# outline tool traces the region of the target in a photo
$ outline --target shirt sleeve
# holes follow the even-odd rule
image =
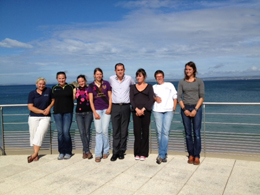
[[[148,101],[145,105],[145,109],[149,111],[151,111],[154,103],[154,93],[152,85],[148,84],[148,91],[149,89],[148,94],[149,100]]]
[[[205,88],[203,80],[200,79],[199,90],[199,98],[201,98],[205,99]]]
[[[134,91],[135,87],[136,86],[132,85],[130,87],[130,102],[133,110],[137,109],[136,108],[136,106],[134,100]]]
[[[28,104],[33,104],[34,102],[34,95],[33,91],[31,91],[28,96]]]
[[[177,92],[173,84],[171,84],[172,88],[171,91],[172,89],[172,99],[177,99]]]
[[[177,91],[178,102],[182,101],[183,88],[182,81],[179,81],[178,86],[178,93]]]

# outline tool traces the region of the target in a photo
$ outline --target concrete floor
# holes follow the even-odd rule
[[[94,158],[90,160],[82,159],[82,154],[77,153],[69,160],[57,161],[57,154],[42,156],[39,161],[28,164],[26,155],[14,155],[0,156],[0,194],[35,194],[39,195],[44,194],[98,194],[117,195],[140,194],[145,195],[172,194],[184,195],[189,194],[194,195],[198,194],[213,195],[255,195],[260,194],[260,161],[226,159],[207,157],[202,157],[200,166],[191,165],[187,163],[187,157],[183,155],[168,155],[168,163],[163,163],[159,165],[155,162],[157,154],[152,154],[144,161],[136,161],[132,154],[127,154],[124,160],[110,161],[111,154],[108,159],[104,159],[99,163],[94,162]]]

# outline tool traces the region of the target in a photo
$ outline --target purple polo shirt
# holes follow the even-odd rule
[[[102,87],[101,85],[101,90],[99,90],[98,85],[97,87],[93,81],[89,86],[88,91],[88,93],[93,93],[94,106],[96,110],[103,110],[108,108],[109,106],[106,102],[102,97],[105,97],[108,101],[109,103],[108,91],[111,91],[111,87],[108,81],[103,80]],[[93,87],[93,88],[91,87],[92,85]]]

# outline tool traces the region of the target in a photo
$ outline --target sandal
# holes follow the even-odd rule
[[[37,156],[32,160],[34,161],[38,161],[39,159],[38,153]]]
[[[101,157],[96,157],[95,160],[95,162],[101,162]]]
[[[103,154],[103,159],[107,159],[109,155],[110,154]]]
[[[28,156],[27,158],[27,162],[30,163],[34,160],[33,159],[32,156]]]

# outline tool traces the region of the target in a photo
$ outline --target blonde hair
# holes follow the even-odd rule
[[[36,81],[36,85],[39,81],[43,80],[45,83],[46,85],[46,79],[42,77],[39,77]]]

